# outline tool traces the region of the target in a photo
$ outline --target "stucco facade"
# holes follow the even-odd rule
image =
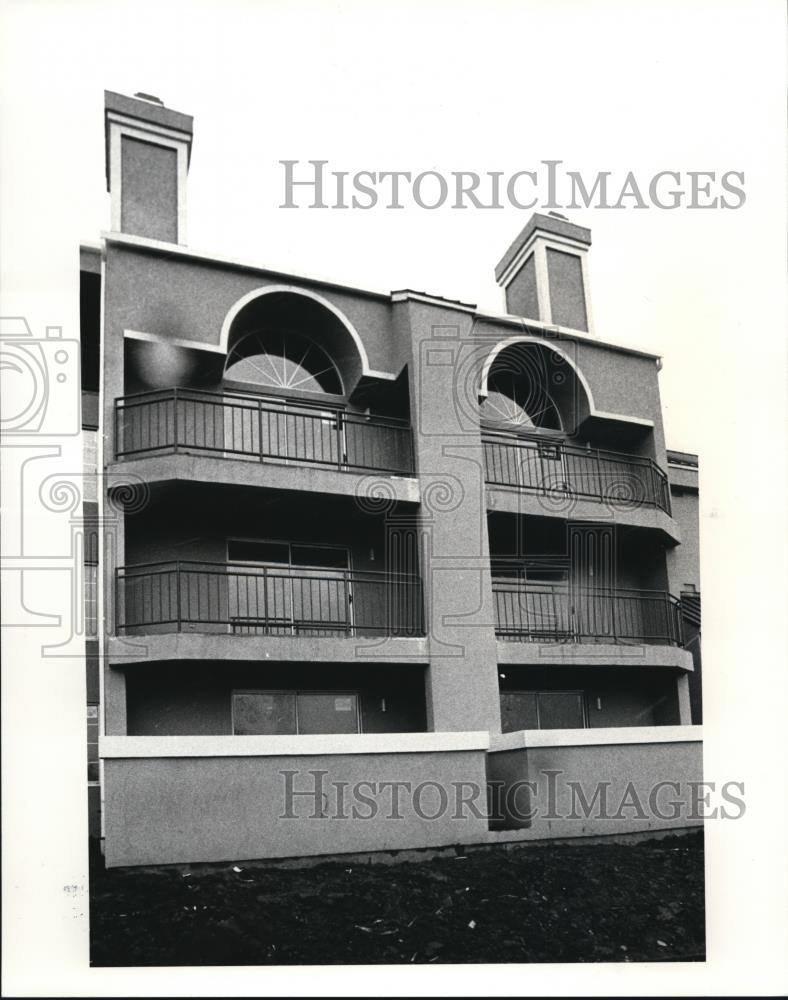
[[[94,686],[100,693],[103,829],[108,864],[145,864],[441,846],[523,836],[520,825],[490,811],[487,782],[517,783],[539,768],[546,732],[565,732],[559,757],[586,780],[633,775],[644,789],[653,775],[691,782],[700,775],[700,734],[692,719],[682,605],[673,587],[697,580],[697,529],[676,491],[663,432],[656,356],[602,342],[594,328],[587,277],[590,232],[555,216],[533,216],[496,270],[508,312],[490,316],[470,304],[408,290],[384,293],[346,287],[193,251],[185,245],[185,199],[193,120],[147,100],[107,94],[107,173],[113,228],[81,252],[84,403],[97,427],[99,485],[94,528],[99,596]],[[479,808],[427,820],[410,798],[403,821],[356,818],[331,828],[308,815],[281,820],[283,773],[318,768],[341,782],[477,788]],[[615,751],[594,749],[591,731],[615,733]],[[561,837],[600,832],[566,822]]]

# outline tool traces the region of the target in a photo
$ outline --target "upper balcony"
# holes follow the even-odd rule
[[[512,433],[508,434],[485,429],[482,434],[486,482],[491,486],[507,487],[555,499],[563,497],[596,501],[620,507],[652,507],[670,515],[670,494],[667,476],[651,459],[593,448],[573,445],[552,438],[536,439]]]
[[[145,479],[195,478],[226,482],[258,482],[249,471],[249,463],[265,467],[265,484],[276,488],[314,489],[325,492],[353,492],[359,477],[372,474],[390,477],[398,500],[414,501],[419,497],[415,486],[412,432],[406,420],[352,413],[340,407],[266,396],[176,388],[131,395],[115,400],[115,457]],[[193,459],[211,459],[195,466]]]
[[[669,546],[680,542],[680,532],[671,514],[668,476],[649,458],[569,443],[557,437],[534,437],[482,428],[482,438],[488,509],[506,513],[601,522],[658,531]]]

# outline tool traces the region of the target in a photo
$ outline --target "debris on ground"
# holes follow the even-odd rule
[[[502,847],[464,853],[461,867],[449,856],[391,864],[357,864],[350,870],[338,861],[297,868],[247,861],[241,866],[200,866],[105,870],[98,860],[91,871],[91,963],[96,966],[244,965],[653,961],[701,961],[705,958],[703,838],[699,833],[632,844],[528,845],[510,851]]]

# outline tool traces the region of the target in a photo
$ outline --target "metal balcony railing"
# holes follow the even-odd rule
[[[571,583],[530,583],[516,579],[493,579],[493,588],[497,636],[505,640],[543,642],[619,642],[683,646],[680,602],[667,592],[618,589],[598,589],[576,586]]]
[[[117,570],[115,599],[117,630],[120,634],[136,631],[202,631],[249,635],[306,635],[328,637],[374,636],[419,636],[425,634],[421,579],[403,574],[300,568],[277,565],[218,564],[178,561],[125,567]]]
[[[650,459],[572,445],[557,441],[540,440],[482,430],[486,480],[488,484],[511,487],[542,494],[575,496],[596,499],[633,507],[649,505],[670,513],[670,498],[668,480],[664,472]]]
[[[368,417],[339,409],[286,400],[178,388],[170,390],[143,393],[117,399],[115,406],[115,452],[117,459],[182,452],[208,454],[220,457],[326,467],[342,470],[376,471],[399,475],[411,475],[414,471],[411,429],[407,422],[383,417]]]

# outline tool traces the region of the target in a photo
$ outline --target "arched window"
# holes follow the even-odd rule
[[[548,390],[548,373],[538,354],[524,350],[509,349],[504,351],[496,358],[488,379],[488,394],[481,407],[481,418],[488,423],[501,424],[513,429],[525,430],[539,428],[554,430],[563,430],[559,412]]]
[[[343,391],[342,381],[336,366],[325,350],[309,338],[299,333],[269,329],[250,332],[242,337],[229,352],[224,374],[225,379],[280,389],[328,393],[341,395]]]

